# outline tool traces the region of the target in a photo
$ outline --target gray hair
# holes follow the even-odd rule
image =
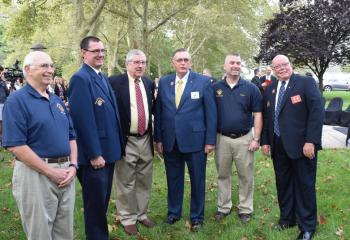
[[[28,77],[27,76],[25,69],[26,65],[27,66],[33,65],[35,61],[38,56],[43,55],[48,56],[51,60],[51,58],[47,53],[40,51],[30,51],[25,57],[23,61],[23,67],[22,69],[24,78]]]
[[[225,60],[225,64],[228,58],[233,56],[237,57],[241,57],[239,53],[230,53],[226,55]]]
[[[126,63],[131,61],[134,56],[138,55],[145,56],[143,57],[147,58],[144,52],[138,49],[133,49],[129,51],[126,56]]]

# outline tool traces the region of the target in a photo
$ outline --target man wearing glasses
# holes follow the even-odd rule
[[[264,98],[263,102],[264,108],[264,123],[261,142],[263,153],[272,157],[275,172],[278,201],[280,209],[280,218],[278,224],[274,227],[278,230],[284,230],[293,227],[298,224],[300,233],[297,239],[307,240],[311,239],[316,229],[317,218],[316,195],[315,186],[316,180],[317,158],[317,151],[321,149],[321,141],[324,113],[321,95],[312,78],[299,75],[293,73],[292,65],[287,57],[283,55],[277,55],[272,61],[274,72],[278,80],[267,87],[264,93]]]
[[[4,106],[3,117],[4,128],[3,133],[3,146],[15,155],[16,159],[13,175],[13,194],[16,200],[26,238],[30,240],[47,239],[59,239],[70,240],[74,238],[73,229],[73,217],[75,197],[75,178],[77,167],[77,147],[75,139],[75,134],[70,116],[64,104],[59,97],[47,91],[47,87],[52,80],[55,68],[49,55],[43,52],[35,51],[28,54],[25,58],[23,64],[23,72],[27,82],[25,86],[8,97]]]
[[[82,187],[84,206],[85,229],[86,239],[103,240],[108,240],[108,228],[106,215],[111,191],[114,168],[115,162],[120,159],[122,154],[122,142],[120,122],[116,99],[106,77],[101,73],[101,69],[104,62],[105,54],[104,44],[96,37],[90,36],[83,39],[80,44],[81,54],[83,60],[83,64],[79,71],[74,74],[70,81],[69,94],[69,104],[74,125],[77,133],[78,155],[79,170],[77,175]]]
[[[168,224],[173,224],[181,219],[184,188],[184,172],[185,162],[187,165],[191,182],[191,200],[190,213],[191,227],[192,231],[197,231],[202,227],[204,219],[205,187],[205,178],[207,154],[211,152],[214,148],[216,137],[216,129],[217,115],[213,89],[209,78],[194,72],[190,71],[192,65],[190,53],[185,49],[177,49],[173,55],[172,62],[175,69],[176,73],[164,77],[160,79],[158,87],[158,94],[156,102],[155,119],[155,127],[154,136],[157,150],[160,154],[164,154],[168,188],[168,216],[166,222]]]
[[[121,123],[125,154],[115,167],[116,187],[116,203],[118,214],[124,227],[125,232],[130,235],[136,235],[138,231],[136,224],[137,221],[146,227],[151,228],[156,224],[148,218],[147,213],[151,190],[152,183],[153,151],[152,122],[152,110],[154,91],[153,82],[148,78],[144,76],[147,63],[147,59],[145,55],[141,50],[133,49],[127,53],[125,64],[127,70],[125,74],[110,77],[110,84],[118,97],[118,107],[121,118]]]

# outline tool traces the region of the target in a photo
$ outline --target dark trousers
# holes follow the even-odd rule
[[[275,136],[275,144],[273,158],[273,163],[275,172],[277,192],[280,211],[280,224],[293,224],[298,223],[300,230],[305,231],[315,231],[316,227],[317,217],[316,192],[315,187],[317,163],[317,156],[311,160],[305,157],[297,159],[292,159],[288,157],[283,146],[281,138]]]
[[[108,231],[107,218],[106,216],[111,192],[114,168],[114,163],[110,164],[106,164],[104,168],[98,169],[95,170],[91,165],[85,166],[80,166],[79,170],[77,175],[79,180],[82,187],[83,198],[84,208],[84,213],[85,227],[86,239],[91,240],[108,240]]]
[[[191,222],[200,221],[198,222],[203,222],[204,218],[205,192],[205,185],[206,165],[207,155],[202,151],[191,153],[181,153],[175,144],[174,149],[170,152],[164,152],[168,189],[168,217],[181,218],[184,189],[184,168],[186,163],[188,168],[191,184],[191,195],[190,216]]]

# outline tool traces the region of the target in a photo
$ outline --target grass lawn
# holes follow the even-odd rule
[[[130,237],[125,234],[122,227],[115,218],[115,206],[114,195],[110,202],[109,217],[111,239],[124,239],[145,240],[172,239],[176,240],[183,239],[193,240],[218,239],[249,240],[253,239],[260,240],[295,239],[297,235],[297,228],[290,229],[282,232],[273,231],[272,226],[278,219],[279,213],[276,194],[273,169],[271,160],[262,156],[259,151],[256,157],[254,206],[255,205],[253,220],[247,224],[241,223],[236,214],[232,214],[219,224],[213,219],[213,215],[216,211],[216,200],[217,192],[215,163],[212,156],[208,159],[207,172],[205,222],[204,228],[199,233],[192,233],[189,229],[189,178],[186,174],[186,192],[184,202],[183,219],[171,227],[163,223],[167,211],[166,200],[167,192],[164,167],[159,159],[154,159],[154,173],[152,195],[149,216],[157,222],[157,226],[152,229],[147,229],[139,225],[140,235],[136,237]],[[350,239],[350,150],[337,150],[327,149],[319,153],[317,181],[318,213],[319,223],[315,239]],[[25,239],[23,233],[19,216],[11,191],[12,164],[12,157],[1,149],[0,162],[0,240],[15,239]],[[82,198],[79,184],[77,184],[75,215],[75,239],[84,239],[84,229],[82,211]],[[233,203],[237,205],[237,175],[233,170]]]
[[[350,104],[350,91],[331,91],[329,92],[323,92],[323,96],[325,97],[326,101],[326,106],[327,106],[330,100],[335,97],[340,97],[342,98],[344,102],[343,103],[343,110],[345,110]]]

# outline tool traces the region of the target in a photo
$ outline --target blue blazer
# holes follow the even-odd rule
[[[315,149],[317,150],[321,149],[321,141],[324,112],[322,102],[322,98],[320,92],[312,78],[306,77],[300,75],[292,74],[287,87],[282,103],[279,119],[280,131],[283,145],[289,158],[295,159],[303,157],[303,147],[306,142],[315,144]],[[264,125],[262,134],[261,145],[271,145],[271,152],[273,155],[274,143],[274,119],[276,99],[278,81],[276,81],[269,85],[264,93],[264,98],[263,102],[264,106]]]
[[[98,156],[102,156],[107,163],[112,163],[120,159],[122,154],[122,140],[119,115],[114,92],[108,82],[107,78],[104,76],[106,82],[108,86],[108,91],[106,91],[100,78],[92,68],[84,63],[80,70],[74,74],[70,80],[70,83],[68,95],[71,114],[77,134],[78,156],[78,165],[89,165],[91,159]]]
[[[164,151],[168,152],[172,151],[176,140],[180,152],[187,153],[204,150],[204,144],[216,144],[217,113],[214,92],[209,78],[191,71],[180,101],[178,109],[175,104],[175,81],[176,77],[175,73],[164,77],[159,81],[155,112],[155,125],[154,136],[155,142],[162,142]]]
[[[130,131],[131,118],[130,99],[129,83],[128,74],[125,73],[121,75],[115,76],[110,76],[109,81],[113,90],[115,91],[115,95],[117,100],[118,109],[121,117],[120,122],[121,120],[121,125],[124,145],[124,149],[125,149],[128,137],[129,137]],[[141,79],[145,87],[145,91],[147,96],[149,117],[148,130],[150,132],[151,140],[150,142],[152,151],[153,153],[153,141],[152,118],[154,98],[154,85],[151,79],[146,77],[142,77]]]

